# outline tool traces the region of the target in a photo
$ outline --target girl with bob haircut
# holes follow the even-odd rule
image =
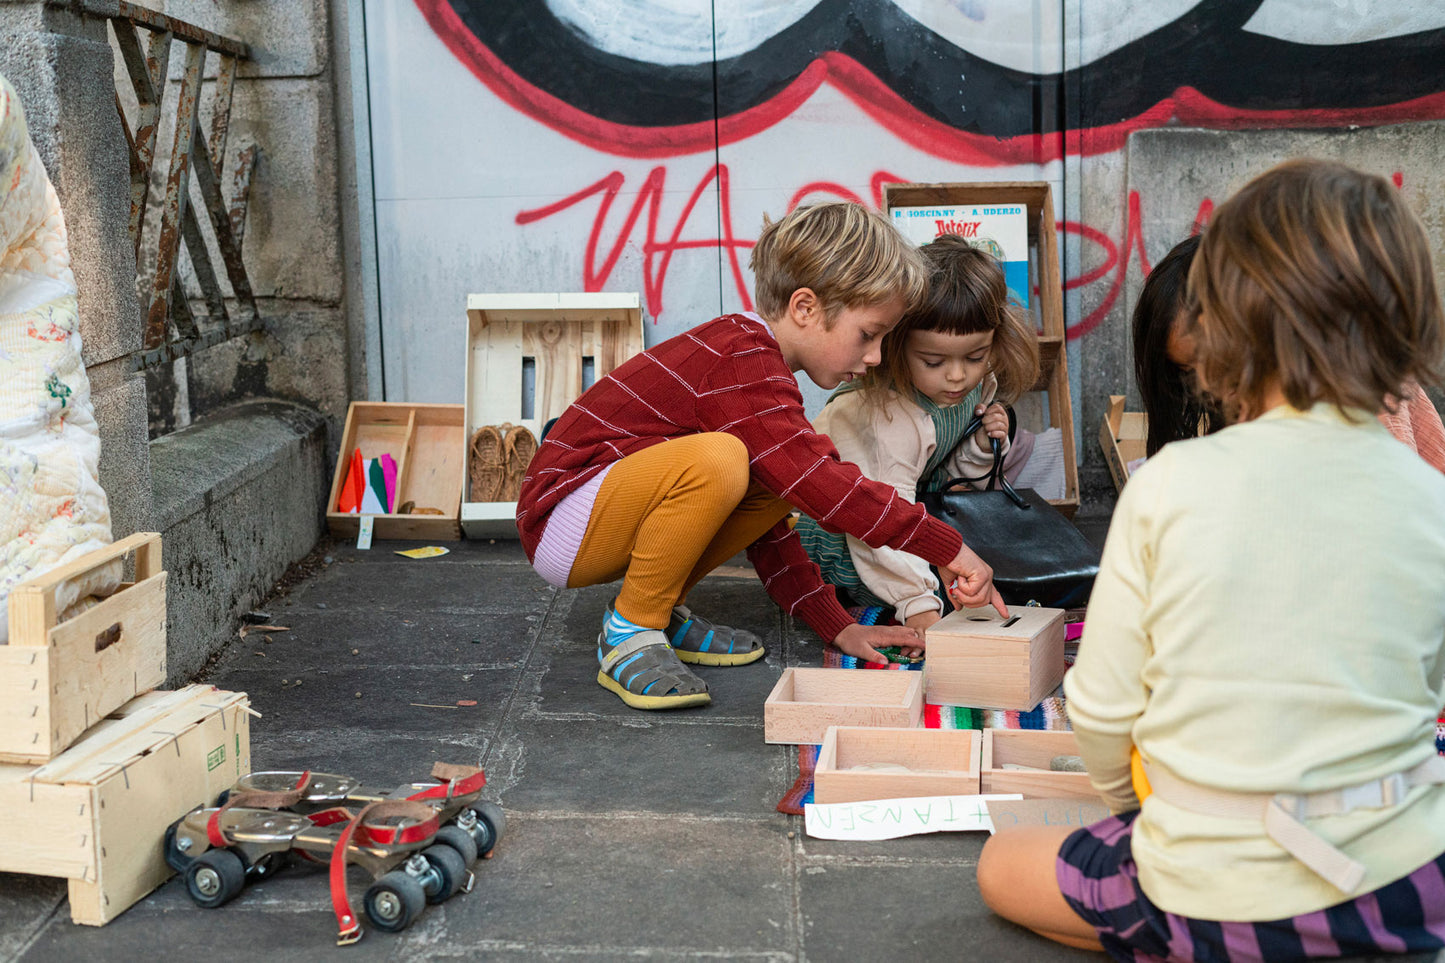
[[[1033,386],[1040,370],[1037,337],[1023,312],[1011,301],[1002,270],[996,259],[958,236],[945,235],[919,249],[930,268],[928,295],[883,338],[880,364],[834,394],[813,423],[818,431],[829,436],[843,458],[858,465],[865,477],[890,485],[901,498],[913,503],[918,489],[937,490],[950,478],[983,475],[992,461],[991,438],[1009,446],[1009,416],[1004,407]],[[886,547],[873,548],[851,535],[828,531],[805,515],[796,528],[810,557],[819,565],[825,581],[845,589],[856,603],[890,607],[897,621],[921,634],[943,615],[938,581],[924,559]],[[964,431],[978,415],[982,424],[967,438]],[[920,648],[909,645],[904,653],[916,654]]]
[[[996,912],[1054,940],[1128,960],[1292,960],[1437,949],[1445,935],[1445,763],[1432,740],[1445,667],[1445,477],[1391,437],[1375,416],[1410,383],[1439,384],[1445,327],[1424,230],[1389,181],[1330,161],[1293,161],[1263,173],[1217,210],[1190,269],[1187,331],[1197,341],[1195,368],[1203,390],[1220,399],[1231,424],[1213,435],[1169,444],[1130,478],[1113,517],[1076,664],[1064,679],[1068,712],[1092,782],[1115,815],[1084,829],[1037,827],[1000,832],[985,845],[977,871],[983,898]]]

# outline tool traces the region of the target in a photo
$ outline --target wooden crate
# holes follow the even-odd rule
[[[926,701],[937,704],[1012,710],[1032,710],[1061,684],[1064,672],[1064,610],[1048,608],[1015,606],[1006,620],[991,608],[963,609],[951,613],[926,630],[927,654],[924,670]]]
[[[579,397],[586,388],[643,349],[642,311],[637,293],[550,293],[542,294],[470,294],[467,301],[466,386],[464,460],[470,438],[479,427],[507,423],[527,427],[540,442],[543,427]],[[516,538],[516,502],[472,502],[470,492],[463,492],[460,521],[468,538]]]
[[[838,803],[884,799],[947,795],[974,795],[979,793],[982,735],[978,730],[957,730],[834,726],[828,728],[817,761],[814,776],[814,796],[817,803]],[[890,763],[907,767],[910,772],[854,770],[850,767],[875,763]]]
[[[765,742],[789,744],[821,744],[830,725],[918,728],[921,724],[923,705],[923,681],[919,673],[903,671],[866,671],[824,668],[787,668],[764,703]]]
[[[1111,396],[1108,410],[1100,430],[1099,439],[1117,490],[1121,491],[1130,476],[1130,463],[1147,456],[1147,417],[1144,413],[1124,411],[1125,396]]]
[[[1020,793],[1026,798],[1065,798],[1101,801],[1087,773],[1048,771],[1051,760],[1058,755],[1079,755],[1079,748],[1072,731],[988,729],[983,731],[981,785],[982,793]],[[1006,764],[1029,766],[1031,770],[1003,769]]]
[[[1030,298],[1030,307],[1039,331],[1041,374],[1031,393],[1015,405],[1022,426],[1035,432],[1052,426],[1061,429],[1065,474],[1064,497],[1050,502],[1071,518],[1080,504],[1072,407],[1067,366],[1062,281],[1051,189],[1047,182],[982,182],[978,183],[890,183],[883,186],[883,204],[885,212],[898,208],[966,204],[1021,204],[1027,207],[1029,223],[1029,288],[1039,296]]]
[[[166,574],[161,568],[161,537],[154,533],[137,533],[15,586],[9,597],[9,645],[0,646],[0,762],[40,765],[65,750],[88,728],[139,693],[163,683],[166,675]],[[55,597],[60,586],[127,556],[134,556],[135,579],[92,607],[61,623]]]
[[[462,405],[373,402],[353,402],[349,407],[327,509],[328,528],[334,535],[356,537],[362,515],[336,510],[354,448],[360,448],[363,459],[390,454],[397,464],[396,509],[411,500],[416,508],[438,508],[442,515],[386,513],[373,515],[373,537],[381,539],[456,540],[461,538],[459,518],[465,467]]]
[[[87,731],[75,745],[42,767],[0,765],[0,815],[7,829],[7,841],[0,849],[0,871],[68,878],[72,920],[78,923],[104,925],[172,875],[163,854],[163,836],[168,825],[196,806],[213,804],[218,794],[250,771],[249,711],[247,695],[194,684],[174,692],[153,691],[131,701]]]

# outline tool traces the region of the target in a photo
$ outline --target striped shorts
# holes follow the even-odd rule
[[[1055,870],[1061,892],[1073,911],[1096,928],[1103,947],[1113,959],[1133,963],[1159,961],[1292,961],[1366,954],[1427,952],[1445,946],[1445,853],[1410,874],[1375,891],[1316,912],[1265,922],[1224,922],[1193,919],[1159,910],[1140,889],[1131,847],[1132,825],[1137,811],[1096,822],[1071,834],[1061,848]]]

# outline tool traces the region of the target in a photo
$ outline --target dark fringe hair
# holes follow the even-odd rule
[[[1194,377],[1169,359],[1167,349],[1170,334],[1182,321],[1188,307],[1187,288],[1188,272],[1200,243],[1200,236],[1195,234],[1176,244],[1148,274],[1132,317],[1133,350],[1135,374],[1147,420],[1146,453],[1151,457],[1168,443],[1214,432],[1224,426],[1223,413],[1215,403],[1198,392]]]
[[[1000,264],[993,256],[955,235],[944,235],[918,249],[930,266],[928,291],[921,303],[908,312],[885,337],[881,346],[882,362],[861,380],[860,387],[878,394],[889,388],[911,397],[913,388],[904,351],[909,333],[916,330],[966,335],[987,331],[994,333],[990,356],[991,368],[999,383],[998,400],[1009,405],[1032,388],[1039,378],[1039,340],[1026,313],[1011,299]]]
[[[1425,386],[1440,386],[1445,352],[1445,319],[1434,278],[1429,244],[1422,225],[1389,180],[1332,161],[1298,160],[1281,164],[1251,181],[1216,210],[1190,272],[1191,326],[1198,345],[1196,369],[1203,389],[1221,399],[1228,415],[1258,416],[1270,385],[1276,382],[1286,402],[1300,410],[1319,402],[1376,413],[1391,408],[1412,379]]]

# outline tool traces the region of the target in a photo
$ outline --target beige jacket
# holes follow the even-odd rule
[[[829,436],[844,460],[855,463],[866,477],[892,486],[901,498],[913,503],[924,468],[938,446],[932,417],[912,401],[892,392],[884,404],[870,403],[864,391],[851,391],[829,402],[813,422],[816,430]],[[849,535],[846,541],[859,577],[874,595],[894,606],[896,621],[902,622],[916,613],[942,610],[942,603],[936,593],[939,585],[927,562],[915,556],[888,547],[874,548]],[[977,476],[987,471],[993,456],[980,451],[973,439],[964,439],[947,463],[952,475]],[[997,393],[997,379],[990,372],[984,381],[982,403],[992,403]]]

